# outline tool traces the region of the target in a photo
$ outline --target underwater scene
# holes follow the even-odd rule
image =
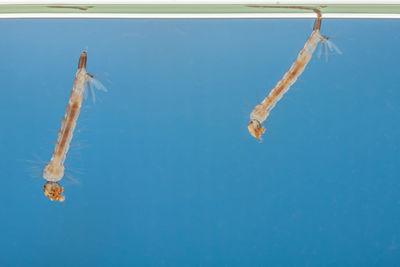
[[[44,265],[71,266],[399,266],[400,260],[400,20],[318,19],[3,19],[0,24],[1,122],[0,155],[1,266],[37,266]]]

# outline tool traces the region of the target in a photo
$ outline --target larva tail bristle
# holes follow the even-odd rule
[[[342,54],[342,51],[331,41],[329,37],[323,36],[322,35],[321,46],[317,55],[319,59],[323,53],[325,57],[325,60],[328,61],[328,56],[329,52],[335,52],[338,54]]]
[[[95,93],[93,88],[95,88],[104,92],[107,92],[107,89],[101,82],[94,78],[94,76],[88,73],[87,74],[87,88],[91,97],[93,102],[95,103],[96,99],[95,97]]]

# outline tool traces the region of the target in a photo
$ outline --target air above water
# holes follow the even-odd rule
[[[264,124],[266,130],[260,143],[247,130],[250,112],[269,92],[289,68],[311,33],[314,19],[193,20],[9,19],[0,23],[0,64],[1,82],[0,115],[1,126],[0,137],[0,205],[1,249],[0,266],[37,266],[46,264],[61,266],[391,266],[400,265],[400,70],[397,65],[400,60],[400,20],[322,20],[321,31],[341,49],[342,55],[330,54],[327,62],[315,54],[297,81],[271,112]],[[82,51],[87,51],[87,71],[109,89],[107,93],[97,91],[95,104],[90,97],[84,99],[65,164],[65,176],[59,183],[64,188],[65,202],[50,201],[43,193],[42,171],[51,157]]]

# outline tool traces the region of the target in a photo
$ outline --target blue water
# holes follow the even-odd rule
[[[0,178],[0,266],[108,266],[112,265],[147,266],[400,266],[400,77],[399,72],[400,22],[392,20],[323,20],[321,33],[332,36],[344,55],[330,55],[328,63],[314,56],[303,74],[272,112],[266,123],[267,131],[261,144],[248,134],[247,125],[252,107],[259,103],[290,66],[312,31],[313,20],[4,20],[0,25],[0,62],[1,84],[0,111]],[[68,99],[80,54],[85,48],[88,52],[88,72],[96,75],[108,89],[108,93],[97,92],[97,103],[85,100],[66,163],[67,172],[75,181],[64,178],[61,182],[65,189],[66,201],[62,203],[49,201],[42,193],[43,180],[40,171],[50,158]]]

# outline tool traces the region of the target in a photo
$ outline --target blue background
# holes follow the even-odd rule
[[[272,112],[266,123],[267,131],[261,144],[248,134],[247,125],[252,107],[259,103],[290,66],[311,32],[314,20],[40,20],[3,20],[0,25],[1,121],[0,146],[2,154],[0,160],[0,265],[103,266],[107,265],[174,266],[398,266],[400,262],[400,104],[399,71],[400,22],[392,20],[324,20],[321,33],[332,36],[344,55],[332,55],[327,62],[314,56],[303,74]],[[80,54],[86,48],[88,52],[88,72],[96,75],[108,89],[108,93],[97,92],[98,102],[85,101],[66,162],[67,171],[76,181],[62,179],[66,197],[65,203],[51,202],[43,195],[41,171],[51,155],[68,99]]]

